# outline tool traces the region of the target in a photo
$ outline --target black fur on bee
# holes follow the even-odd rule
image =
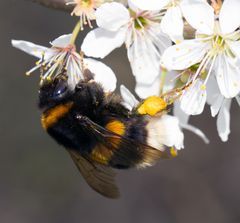
[[[47,81],[41,85],[39,92],[39,108],[43,111],[41,120],[43,128],[61,145],[65,147],[70,154],[78,168],[90,186],[103,195],[114,198],[118,196],[118,190],[114,183],[114,180],[111,168],[126,169],[132,167],[141,167],[153,165],[159,158],[165,158],[169,156],[166,153],[154,148],[148,144],[149,135],[146,127],[149,122],[149,117],[137,114],[128,110],[122,103],[121,97],[113,93],[105,93],[101,85],[95,82],[90,71],[86,70],[85,79],[80,81],[72,91],[68,86],[67,79],[60,76],[51,81]]]

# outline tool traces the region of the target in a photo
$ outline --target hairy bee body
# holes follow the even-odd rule
[[[90,186],[103,195],[114,198],[118,196],[118,191],[114,183],[113,175],[107,167],[122,169],[126,169],[132,167],[140,167],[149,166],[153,164],[160,158],[168,157],[165,153],[161,151],[162,145],[156,140],[155,133],[151,126],[153,125],[152,120],[148,115],[140,115],[135,112],[131,112],[123,105],[120,97],[112,93],[106,94],[100,84],[96,83],[92,78],[80,81],[73,90],[68,89],[67,81],[63,78],[57,78],[52,81],[44,83],[41,87],[39,93],[39,108],[43,111],[41,119],[43,128],[60,144],[65,147],[70,154],[78,168]]]

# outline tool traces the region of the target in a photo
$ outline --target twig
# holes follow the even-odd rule
[[[29,1],[36,3],[37,3],[46,7],[54,9],[59,10],[70,12],[72,11],[73,7],[72,5],[68,5],[67,7],[66,2],[68,1],[64,0],[26,0]]]

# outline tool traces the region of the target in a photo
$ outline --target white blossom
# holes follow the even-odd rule
[[[130,110],[131,110],[136,107],[138,107],[136,106],[140,103],[139,102],[131,92],[123,85],[121,85],[120,88],[121,95],[123,100],[122,103],[124,106]]]
[[[161,28],[164,33],[168,34],[173,41],[177,43],[181,42],[183,39],[184,22],[183,17],[191,24],[195,23],[194,15],[197,13],[203,23],[209,18],[206,15],[209,10],[208,3],[204,0],[150,0],[146,1],[140,0],[130,0],[131,4],[138,8],[142,10],[161,10],[162,14],[161,24]]]
[[[191,40],[185,40],[180,43],[170,47],[164,52],[162,59],[163,65],[169,69],[178,70],[183,70],[197,64],[198,68],[195,74],[189,77],[188,83],[193,83],[184,93],[181,100],[182,101],[181,108],[188,114],[199,114],[202,112],[206,99],[206,92],[207,94],[206,84],[213,70],[215,71],[216,80],[218,84],[221,94],[226,98],[233,98],[240,92],[240,68],[239,64],[240,56],[240,31],[236,29],[240,26],[240,1],[234,0],[225,0],[222,6],[219,16],[219,20],[214,19],[214,14],[213,10],[208,9],[206,16],[208,19],[203,22],[199,17],[199,12],[192,16],[192,26],[197,30],[195,39]],[[207,70],[206,76],[202,76],[202,72]]]
[[[228,99],[223,97],[220,92],[219,88],[215,80],[214,81],[214,77],[210,77],[207,87],[208,91],[207,102],[210,106],[211,111],[211,115],[214,117],[217,116],[217,128],[218,134],[222,141],[227,141],[230,133],[230,110],[232,99]]]
[[[84,27],[84,25],[88,25],[91,29],[92,27],[91,20],[95,20],[96,19],[95,12],[98,7],[106,1],[102,0],[71,0],[67,2],[66,1],[66,5],[75,5],[75,6],[71,14],[71,15],[75,15],[80,17],[80,24],[82,30]]]
[[[128,58],[137,83],[151,85],[154,83],[160,72],[160,59],[162,51],[171,44],[169,39],[160,31],[160,16],[158,11],[144,11],[132,9],[133,8],[128,9],[121,4],[114,2],[112,3],[106,3],[96,10],[96,20],[99,27],[89,32],[83,42],[82,51],[88,56],[103,58],[106,56],[116,48],[121,46],[125,42],[127,48]]]
[[[189,120],[190,116],[187,114],[181,109],[179,101],[174,102],[173,110],[173,114],[178,118],[180,127],[184,129],[192,132],[201,138],[205,143],[209,143],[209,139],[207,137],[201,130],[194,126],[190,124],[189,125]],[[160,75],[156,81],[155,81],[153,85],[151,85],[137,84],[136,89],[140,89],[139,90],[144,97],[140,97],[142,98],[146,98],[153,95],[159,95],[160,91],[159,86],[160,88]],[[166,77],[164,78],[163,93],[164,94],[173,90],[176,86],[176,79],[179,75],[176,71],[166,72]],[[124,94],[121,88],[122,97],[129,94]],[[130,102],[130,99],[126,100]]]
[[[54,40],[55,41],[50,42],[51,46],[50,48],[42,46],[29,42],[21,40],[12,40],[12,45],[17,48],[35,57],[39,58],[39,60],[33,68],[26,73],[29,74],[38,69],[42,69],[46,72],[40,77],[43,79],[52,79],[60,74],[65,70],[68,77],[68,82],[70,87],[74,88],[78,81],[84,78],[83,74],[83,70],[87,68],[95,74],[94,79],[102,84],[106,92],[107,91],[114,91],[116,87],[116,78],[114,73],[109,67],[102,63],[96,60],[92,59],[85,58],[81,59],[81,57],[76,51],[75,46],[70,44],[71,34],[66,34],[68,35],[63,35]]]
[[[179,102],[175,102],[174,105],[173,113],[179,120],[180,127],[191,132],[192,132],[198,136],[207,144],[209,143],[209,140],[205,134],[198,128],[190,124],[189,125],[189,120],[190,116],[183,111],[180,107],[180,103]]]

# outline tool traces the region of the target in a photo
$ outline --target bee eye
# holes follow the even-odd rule
[[[56,98],[60,97],[66,92],[68,88],[67,89],[67,84],[65,82],[61,82],[59,83],[58,83],[53,93],[53,97]]]

